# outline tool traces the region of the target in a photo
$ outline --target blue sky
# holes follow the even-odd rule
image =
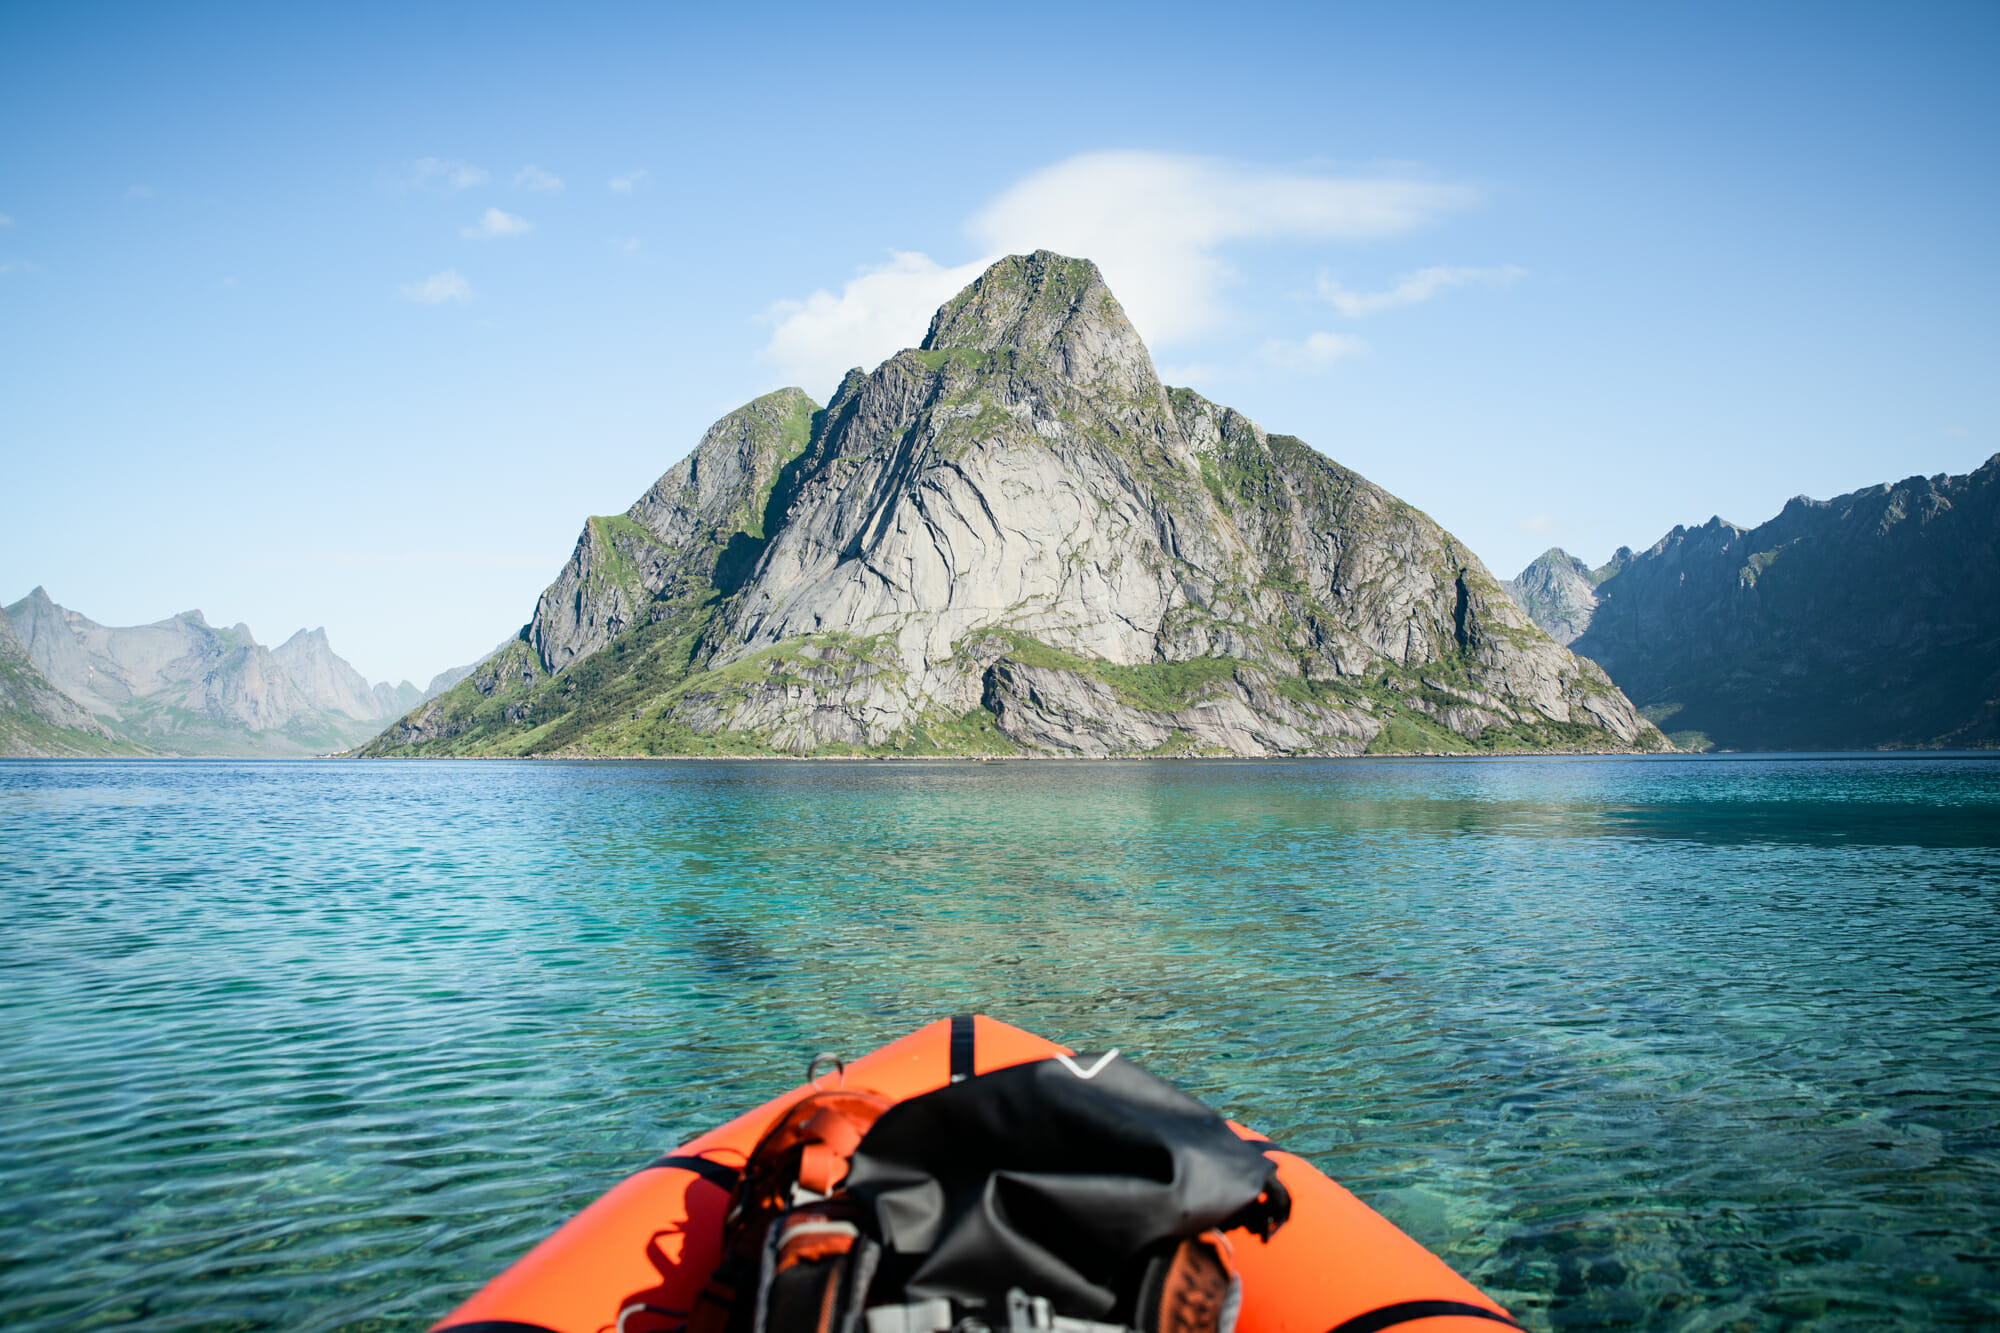
[[[2000,448],[2000,6],[1936,5],[890,7],[119,6],[14,2],[0,8],[0,445],[6,464],[0,598],[36,586],[104,623],[135,623],[194,607],[275,641],[316,624],[369,678],[415,678],[475,657],[522,624],[589,514],[621,511],[730,407],[789,382],[824,398],[839,369],[916,341],[936,297],[991,254],[1045,244],[1100,261],[1168,377],[1305,440],[1431,513],[1505,577],[1552,543],[1595,561],[1713,515],[1754,524],[1790,498],[1975,466]]]

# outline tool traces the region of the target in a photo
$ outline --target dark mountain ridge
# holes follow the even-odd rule
[[[1855,749],[2000,745],[2000,454],[1968,475],[1921,477],[1868,487],[1825,501],[1796,497],[1773,519],[1748,529],[1714,518],[1699,527],[1677,527],[1643,553],[1622,548],[1607,566],[1592,572],[1591,604],[1567,620],[1583,624],[1569,646],[1600,664],[1628,696],[1680,743],[1734,749]],[[1549,565],[1573,559],[1557,550],[1531,565],[1514,584],[1550,586]]]

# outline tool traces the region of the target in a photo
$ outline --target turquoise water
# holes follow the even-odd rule
[[[1103,764],[0,764],[0,1327],[35,1330],[420,1328],[568,1215],[656,1152],[792,1084],[814,1050],[863,1051],[954,1009],[975,1008],[1082,1047],[1116,1046],[1316,1162],[1539,1328],[1729,1329],[1995,1327],[2000,1306],[2000,759],[1730,759]]]

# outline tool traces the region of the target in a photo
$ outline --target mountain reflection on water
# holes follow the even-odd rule
[[[0,764],[0,1325],[27,1329],[420,1328],[624,1173],[664,1148],[790,1085],[814,1050],[861,1052],[944,1013],[974,1008],[1081,1047],[1115,1046],[1310,1158],[1539,1328],[1991,1327],[2000,1300],[2000,759],[1895,757],[1108,764]]]

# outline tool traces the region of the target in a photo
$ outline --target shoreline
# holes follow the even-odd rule
[[[1935,758],[2000,759],[2000,746],[1968,749],[1901,748],[1800,751],[1517,750],[1482,752],[1410,752],[1351,755],[1009,755],[593,755],[587,754],[362,756],[344,753],[284,756],[180,755],[75,756],[0,755],[0,763],[237,763],[266,764],[347,762],[368,763],[820,763],[1066,763],[1181,764],[1185,763],[1260,764],[1437,760],[1470,761],[1549,759],[1758,760]]]

